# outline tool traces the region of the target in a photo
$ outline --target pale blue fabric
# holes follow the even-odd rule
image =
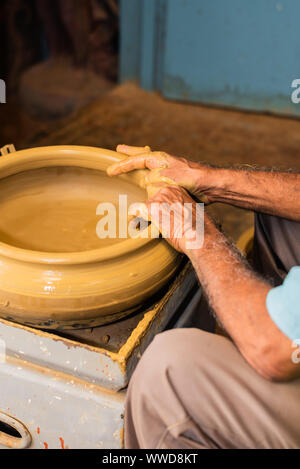
[[[300,339],[300,266],[292,268],[281,286],[271,289],[267,296],[266,303],[269,314],[276,325],[284,334],[292,340]]]

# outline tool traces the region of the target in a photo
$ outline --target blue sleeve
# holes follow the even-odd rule
[[[279,329],[289,338],[292,340],[300,339],[300,266],[292,268],[281,286],[274,288],[268,293],[266,301],[267,308],[270,316]]]

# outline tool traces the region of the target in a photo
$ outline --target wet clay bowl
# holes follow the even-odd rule
[[[138,171],[116,178],[108,178],[105,171],[109,165],[123,158],[119,153],[98,148],[75,146],[56,146],[30,149],[15,152],[0,158],[0,316],[5,319],[40,328],[57,329],[87,328],[114,321],[128,314],[143,304],[171,278],[179,264],[180,257],[164,240],[147,238],[99,239],[96,233],[97,220],[96,208],[100,202],[118,203],[119,194],[128,195],[128,203],[146,201],[146,193],[143,187],[145,171]]]

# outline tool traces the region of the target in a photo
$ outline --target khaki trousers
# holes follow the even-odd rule
[[[150,345],[142,357],[131,379],[127,395],[125,418],[125,448],[165,449],[210,448],[300,448],[300,379],[287,383],[276,383],[270,382],[258,375],[243,358],[235,346],[229,339],[197,329],[176,329],[159,334]],[[260,261],[264,255],[266,261],[259,266],[257,270],[273,279],[274,283],[279,283],[289,268],[300,263],[300,224],[276,218],[259,215],[256,220],[256,243],[254,252]]]
[[[261,377],[249,366],[231,341],[223,337],[194,329],[176,329],[159,334],[145,352],[132,378],[129,386],[125,417],[125,448],[169,449],[200,448],[300,448],[300,380],[287,383],[272,383]]]

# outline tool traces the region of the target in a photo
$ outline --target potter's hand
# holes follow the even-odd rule
[[[203,213],[202,209],[203,205],[196,203],[183,187],[161,183],[156,183],[148,186],[147,189],[149,198],[145,206],[145,212],[142,217],[153,223],[168,242],[177,250],[184,253],[189,256],[191,250],[202,247],[201,226],[203,229]]]
[[[209,197],[209,175],[213,169],[197,163],[191,162],[183,158],[175,157],[161,151],[152,152],[149,147],[135,147],[124,145],[118,145],[117,151],[128,156],[126,159],[109,167],[107,171],[109,176],[116,176],[133,170],[142,169],[149,169],[151,170],[146,177],[145,181],[146,185],[158,183],[166,183],[170,185],[182,186],[187,190],[206,203],[210,202]]]
[[[128,156],[125,160],[112,166],[108,170],[108,175],[118,175],[136,169],[151,169],[147,176],[146,184],[165,182],[169,184],[175,184],[183,187],[202,201],[206,203],[221,202],[255,211],[293,220],[300,221],[300,172],[285,172],[247,169],[215,168],[209,167],[199,163],[194,163],[182,158],[174,157],[162,152],[151,152],[149,147],[142,148],[119,145],[117,151]]]

